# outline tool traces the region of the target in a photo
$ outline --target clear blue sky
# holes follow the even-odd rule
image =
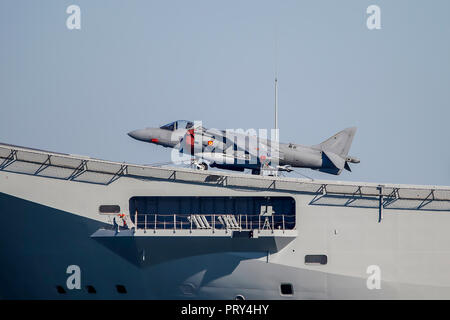
[[[0,142],[140,164],[169,161],[170,150],[133,140],[125,134],[133,129],[161,125],[176,119],[202,120],[206,127],[225,128],[271,128],[273,124],[273,82],[276,69],[279,77],[280,141],[307,144],[317,144],[348,125],[359,127],[350,153],[360,158],[362,163],[352,166],[355,171],[336,177],[304,169],[302,172],[315,178],[381,182],[450,185],[450,1],[377,0],[327,1],[124,1],[100,0],[46,1],[1,0],[0,8]],[[369,31],[366,26],[366,9],[371,3],[381,6],[381,30]],[[66,9],[71,3],[81,6],[81,30],[66,29]]]

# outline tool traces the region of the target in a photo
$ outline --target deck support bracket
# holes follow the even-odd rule
[[[15,150],[13,149],[5,160],[0,165],[0,170],[2,170],[4,169],[11,164],[17,160],[17,150]]]
[[[86,171],[87,171],[87,165],[86,167],[87,161],[88,160],[82,160],[81,164],[79,165],[67,179],[68,180],[73,180],[82,174]]]
[[[378,223],[382,223],[381,222],[383,218],[384,200],[383,192],[383,188],[382,186],[378,186],[377,188],[379,191],[379,208]]]
[[[420,204],[417,209],[421,209],[422,208],[428,204],[435,200],[435,196],[434,191],[436,190],[432,189],[430,193],[427,196]]]
[[[115,181],[121,177],[125,172],[125,175],[128,169],[128,166],[126,165],[121,165],[121,167],[108,182],[107,184],[109,184]]]
[[[35,171],[34,175],[37,175],[51,165],[51,155],[48,155],[46,161]]]

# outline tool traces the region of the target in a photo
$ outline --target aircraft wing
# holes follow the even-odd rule
[[[187,131],[185,135],[180,141],[180,152],[207,156],[207,158],[215,158],[210,155],[215,153],[218,155],[224,153],[228,155],[227,159],[230,155],[234,158],[249,161],[266,161],[270,160],[272,156],[270,153],[270,148],[273,141],[267,140],[258,140],[257,135],[251,135],[235,131],[229,131],[214,129],[207,129],[203,127],[197,127]]]
[[[235,131],[227,131],[214,129],[210,129],[205,132],[203,132],[204,136],[223,142],[223,150],[229,151],[230,154],[234,150],[243,157],[247,157],[247,161],[253,158],[260,160],[270,159],[271,157],[270,151],[278,153],[279,149],[274,147],[277,150],[270,150],[272,143],[272,141],[265,139],[258,139],[257,135],[252,135],[239,132]]]

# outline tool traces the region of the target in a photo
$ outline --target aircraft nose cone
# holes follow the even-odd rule
[[[137,129],[139,130],[135,130],[128,133],[129,136],[137,140],[146,141],[149,139],[148,135],[145,129]]]

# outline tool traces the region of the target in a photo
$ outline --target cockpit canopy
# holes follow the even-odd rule
[[[185,120],[179,120],[175,121],[160,127],[162,129],[168,130],[169,131],[173,131],[179,129],[189,129],[193,127],[193,122]]]

